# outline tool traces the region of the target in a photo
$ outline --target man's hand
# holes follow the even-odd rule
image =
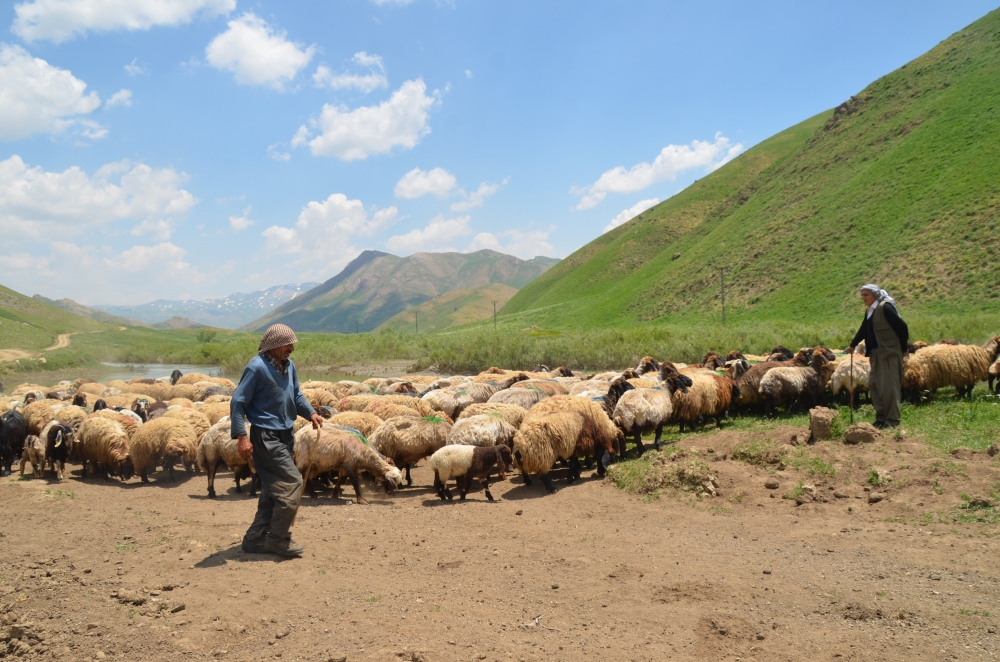
[[[853,354],[855,352],[855,348],[853,346],[849,346],[846,350],[846,353],[849,355]]]
[[[318,414],[314,413],[311,417],[312,425],[315,430],[319,430],[324,424],[324,419]]]
[[[252,455],[252,445],[247,435],[244,434],[238,437],[237,451],[243,459],[249,461]]]

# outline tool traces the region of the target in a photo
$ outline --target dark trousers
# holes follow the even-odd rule
[[[255,519],[245,534],[245,539],[250,540],[256,539],[268,532],[281,539],[290,537],[290,530],[298,505],[303,485],[301,476],[294,463],[294,438],[292,430],[269,430],[252,425],[249,436],[253,449],[254,464],[262,483]]]
[[[902,393],[902,356],[897,352],[891,352],[877,348],[871,352],[870,361],[871,368],[869,383],[870,393],[876,416],[876,423],[892,426],[897,426],[900,422],[900,401]]]

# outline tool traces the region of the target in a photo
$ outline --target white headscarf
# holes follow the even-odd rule
[[[875,296],[878,302],[886,302],[895,306],[895,300],[884,290],[875,284],[867,284],[859,288],[863,291],[869,291]]]

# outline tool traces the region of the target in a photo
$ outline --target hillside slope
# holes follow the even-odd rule
[[[495,283],[485,286],[451,291],[423,303],[418,306],[402,311],[380,325],[376,330],[390,328],[397,331],[411,333],[416,331],[416,322],[419,322],[419,332],[428,333],[492,318],[494,309],[492,301],[497,301],[497,311],[512,297],[517,293],[517,289],[501,283]]]
[[[21,294],[0,285],[0,350],[17,350],[28,352],[38,351],[53,344],[59,334],[98,331],[113,328],[107,324],[74,314],[54,305]]]
[[[917,59],[875,82],[832,112],[812,118],[769,139],[681,193],[585,246],[518,294],[502,310],[513,321],[554,327],[619,326],[664,319],[719,319],[719,270],[725,267],[727,316],[733,319],[827,319],[856,311],[857,288],[865,282],[878,281],[907,309],[934,314],[992,309],[1000,296],[996,225],[1000,211],[1000,161],[994,156],[1000,140],[1000,11],[994,11]]]
[[[32,298],[45,303],[56,306],[74,314],[83,316],[101,322],[105,322],[111,324],[130,326],[139,326],[143,324],[137,320],[118,316],[98,309],[89,307],[78,303],[71,299],[65,298],[58,300],[53,300],[36,293]]]
[[[348,333],[373,330],[383,322],[400,312],[451,291],[502,283],[518,289],[536,278],[558,261],[551,258],[539,257],[527,261],[490,250],[482,250],[472,253],[417,253],[403,258],[377,251],[365,251],[347,266],[340,274],[242,328],[249,330],[260,330],[276,322],[288,324],[298,331],[322,331]]]

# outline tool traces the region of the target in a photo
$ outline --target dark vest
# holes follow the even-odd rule
[[[874,331],[878,344],[878,350],[902,355],[902,348],[898,337],[893,329],[886,319],[883,308],[886,302],[882,301],[877,305],[872,315],[872,322]]]

